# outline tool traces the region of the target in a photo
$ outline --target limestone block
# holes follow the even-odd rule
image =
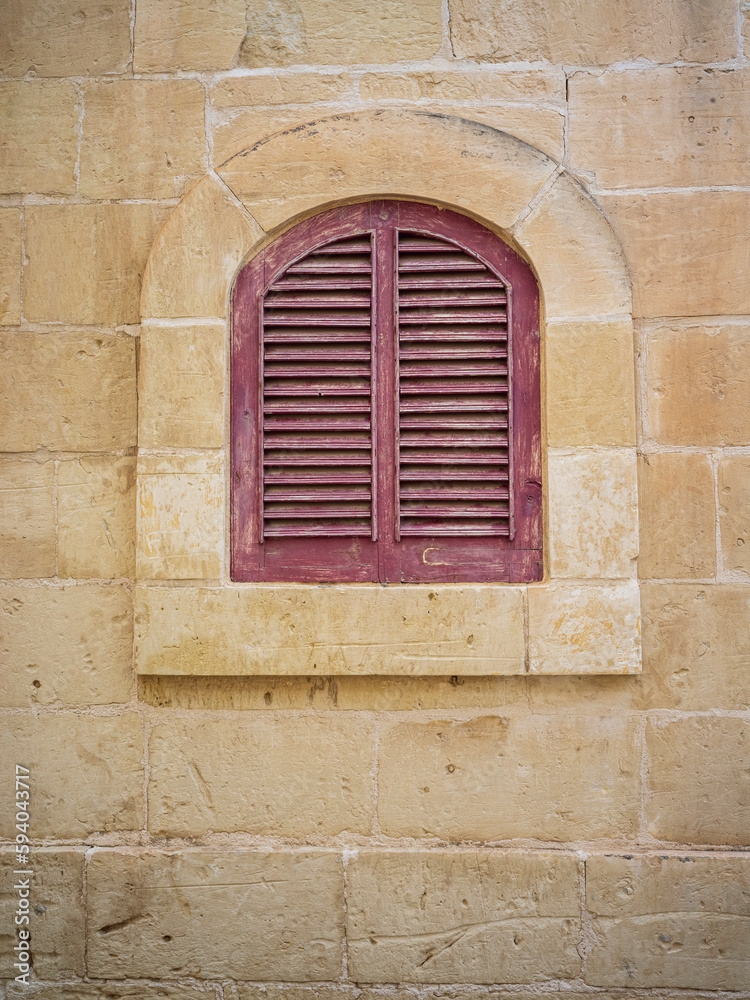
[[[75,171],[78,139],[77,135],[78,113],[76,91],[73,84],[67,82],[31,81],[0,83],[0,116],[3,122],[3,128],[0,134],[0,194],[26,193],[74,193],[76,189]]]
[[[659,987],[694,990],[744,990],[750,977],[750,954],[747,948],[747,920],[750,915],[750,866],[747,858],[718,855],[714,857],[686,856],[615,857],[611,855],[590,857],[586,863],[587,906],[594,915],[596,943],[586,962],[585,982],[595,986]]]
[[[737,446],[750,444],[750,396],[748,392],[747,373],[750,369],[750,324],[673,326],[662,324],[648,330],[646,337],[646,432],[661,443],[676,445],[724,445]]]
[[[395,711],[437,709],[452,711],[461,708],[476,710],[486,708],[496,710],[502,707],[527,703],[526,680],[523,676],[444,676],[426,677],[365,677],[335,678],[329,694],[333,707],[350,710]]]
[[[750,459],[746,456],[725,456],[719,464],[719,509],[723,563],[725,569],[742,571],[750,576]]]
[[[54,462],[42,463],[5,459],[0,462],[0,578],[29,578],[55,576],[55,522],[53,496]]]
[[[395,837],[437,837],[444,840],[501,841],[516,838],[531,838],[546,841],[590,840],[600,837],[633,839],[637,835],[640,798],[639,777],[640,750],[635,740],[635,723],[623,718],[545,717],[536,715],[523,717],[486,715],[463,722],[440,720],[400,723],[389,728],[380,736],[378,813],[383,834]]]
[[[173,70],[193,70],[204,71],[229,69],[245,33],[246,0],[223,0],[220,4],[207,0],[139,0],[136,11],[134,37],[134,67],[137,72],[161,72]]]
[[[649,794],[647,804],[648,830],[657,839],[689,844],[724,844],[747,846],[750,842],[750,793],[747,768],[750,745],[750,723],[745,719],[733,717],[701,716],[670,720],[652,719],[647,730],[648,774]]]
[[[364,73],[360,79],[359,92],[363,100],[400,100],[415,102],[420,100],[472,102],[502,102],[507,101],[563,107],[565,103],[565,77],[561,68],[551,66],[545,69],[505,71],[501,69],[466,70],[440,69]]]
[[[137,983],[121,983],[103,982],[98,984],[79,982],[72,984],[59,982],[52,986],[46,985],[27,987],[10,982],[6,989],[7,1000],[215,1000],[216,994],[215,987],[208,985],[204,987],[174,983],[145,984]],[[580,997],[570,997],[565,1000],[584,1000]]]
[[[240,263],[263,235],[263,231],[210,176],[194,186],[171,215],[156,239],[144,275],[141,311],[144,318],[223,317],[227,310],[230,283]]]
[[[634,449],[567,450],[551,449],[548,454],[549,544],[550,569],[553,578],[620,578],[631,576],[632,561],[638,554],[638,520],[636,474],[636,457]]]
[[[29,707],[33,705],[88,705],[124,702],[129,699],[132,680],[132,604],[124,587],[82,585],[62,588],[37,588],[6,586],[0,587],[0,656],[6,668],[2,689],[2,705],[9,707]]]
[[[442,45],[442,12],[440,0],[381,0],[379,4],[363,3],[358,0],[340,0],[334,5],[322,4],[315,0],[296,0],[294,5],[278,0],[247,0],[246,33],[238,52],[235,65],[247,68],[294,65],[346,65],[354,63],[368,64],[428,59],[435,55]]]
[[[560,176],[540,203],[522,223],[514,235],[531,260],[538,274],[544,294],[545,314],[548,319],[630,312],[630,286],[622,251],[607,220],[578,186],[565,176]]]
[[[224,440],[224,382],[226,369],[225,352],[225,326],[217,325],[169,327],[146,325],[141,328],[139,379],[139,442],[142,447],[160,447],[221,448]]]
[[[0,325],[16,325],[20,323],[21,244],[21,221],[19,208],[9,207],[1,207],[0,212]]]
[[[171,579],[192,579],[215,578],[221,575],[224,529],[224,480],[222,459],[197,455],[174,455],[162,457],[140,456],[138,464],[137,537],[136,569],[138,578]]]
[[[81,333],[38,333],[8,331],[0,334],[0,449],[7,452],[25,452],[39,449],[77,451],[125,449],[137,442],[135,341],[131,337]]]
[[[533,61],[542,60],[573,65],[603,65],[642,58],[654,62],[711,62],[736,58],[736,7],[730,0],[710,0],[698,8],[681,0],[629,0],[615,4],[598,0],[576,0],[564,5],[546,5],[529,0],[450,0],[451,41],[454,55],[460,59],[474,59],[484,62]]]
[[[217,170],[267,231],[297,214],[334,202],[365,196],[422,197],[461,207],[508,228],[554,170],[554,162],[517,140],[478,123],[421,112],[380,110],[343,114],[284,131],[230,159]]]
[[[133,978],[166,979],[185,978],[301,981],[337,979],[341,974],[344,905],[341,863],[335,852],[320,850],[288,850],[262,851],[237,849],[225,853],[205,850],[179,851],[96,851],[89,862],[87,879],[89,903],[87,959],[89,975],[96,978]]]
[[[135,576],[135,458],[118,458],[107,456],[88,457],[61,462],[58,467],[58,575],[62,577],[111,579]]]
[[[480,122],[514,135],[558,160],[563,158],[563,127],[564,83],[560,71],[553,67],[549,71],[485,72],[438,70],[391,73],[377,72],[364,74],[358,83],[362,100],[383,103],[406,102],[433,113],[442,113]]]
[[[137,597],[137,670],[143,674],[227,675],[338,674],[497,674],[524,673],[523,589],[483,585],[383,587],[376,585],[317,587],[301,586],[256,585],[251,588],[140,588]]]
[[[137,322],[141,278],[151,245],[167,211],[163,207],[151,204],[119,204],[81,205],[60,205],[28,206],[25,211],[26,223],[25,253],[28,260],[24,273],[24,315],[28,321],[50,321],[91,324],[120,324]]]
[[[200,177],[205,171],[205,92],[200,82],[188,80],[128,80],[91,84],[84,88],[85,114],[83,125],[80,164],[80,190],[84,196],[92,198],[169,198],[180,195],[191,180]]]
[[[560,673],[592,674],[599,673],[631,674],[641,672],[640,623],[640,605],[638,585],[634,581],[606,586],[565,584],[532,585],[528,587],[530,672],[539,674]]]
[[[545,352],[547,427],[548,441],[551,447],[604,445],[617,446],[635,445],[634,345],[632,325],[628,322],[552,321],[546,325]]]
[[[370,1000],[373,995],[371,991],[354,986],[338,985],[330,986],[310,985],[280,986],[273,984],[257,984],[237,983],[236,988],[237,1000]],[[405,1000],[407,991],[402,992],[397,990],[393,993],[391,987],[388,991],[388,996],[398,1000]]]
[[[155,707],[166,708],[272,712],[284,709],[318,708],[330,711],[399,711],[436,708],[454,711],[460,708],[481,709],[528,704],[526,679],[522,677],[400,676],[391,675],[311,676],[257,676],[253,677],[142,675],[138,679],[139,700]]]
[[[3,32],[0,36],[0,62],[5,76],[21,77],[30,71],[39,76],[76,76],[125,72],[130,58],[130,3],[126,0],[89,0],[83,5],[77,0],[60,0],[54,4],[30,3],[26,0],[3,0]]]
[[[83,886],[84,852],[80,850],[43,848],[34,846],[31,865],[19,865],[15,850],[5,849],[0,853],[0,867],[4,889],[0,909],[5,930],[0,940],[0,978],[12,979],[19,973],[12,965],[18,959],[12,948],[18,942],[14,922],[17,898],[12,886],[23,881],[24,877],[14,873],[27,868],[33,872],[30,885],[30,925],[34,971],[37,977],[50,980],[84,975],[84,946],[85,940]],[[28,987],[23,987],[28,997]]]
[[[139,830],[144,824],[141,719],[133,713],[103,717],[74,713],[60,715],[13,715],[6,718],[0,736],[3,758],[22,764],[31,769],[33,802],[31,833],[33,838],[53,837],[57,839],[87,838],[91,833]],[[14,774],[7,766],[0,778],[0,789],[6,801],[10,801]],[[13,815],[7,809],[0,821],[1,835],[7,839],[13,834]]]
[[[713,474],[707,456],[695,453],[668,453],[641,455],[638,472],[640,543],[639,574],[640,578],[698,578],[713,577],[716,569],[716,517]]]
[[[569,137],[572,164],[578,172],[594,172],[599,188],[747,184],[749,175],[746,151],[750,140],[750,71],[744,68],[718,74],[714,70],[653,67],[594,75],[580,72],[571,75]]]
[[[221,79],[209,90],[212,107],[216,109],[228,109],[290,104],[317,104],[339,100],[352,89],[352,78],[346,73],[338,71],[328,72],[281,74],[265,74],[261,76],[232,76]]]
[[[349,862],[347,880],[347,931],[350,975],[355,981],[423,983],[530,983],[578,976],[582,963],[575,947],[578,937],[577,869],[575,858],[561,854],[498,854],[475,851],[455,852],[435,850],[429,852],[361,851]]]
[[[526,105],[460,106],[454,103],[420,102],[418,108],[421,112],[436,115],[441,114],[465,121],[478,123],[509,134],[535,147],[553,158],[563,159],[564,119],[559,110]],[[219,164],[273,134],[308,125],[313,110],[303,105],[292,109],[288,108],[230,110],[223,112],[213,131],[213,145],[214,161]],[[403,111],[403,104],[389,101],[393,106],[392,111]],[[379,102],[379,108],[387,102]]]
[[[599,199],[622,243],[633,277],[634,313],[639,317],[742,315],[750,313],[750,193],[742,191],[709,192],[675,191],[647,194],[601,195]]]
[[[243,984],[236,984],[237,1000],[385,1000],[413,1000],[415,992],[411,985],[388,985],[366,988],[359,984],[349,987],[345,985],[322,987],[318,985],[280,986],[269,984]],[[487,987],[471,990],[464,988],[436,987],[421,987],[418,996],[424,1000],[462,1000],[470,996],[480,996],[489,1000],[508,1000],[509,992],[503,989],[493,990]],[[546,991],[542,994],[546,1000],[590,1000],[592,994],[566,990],[560,991]],[[597,1000],[632,1000],[626,994],[619,991],[597,992]],[[514,990],[511,995],[517,1000],[531,1000],[541,994],[531,990],[524,992]],[[20,1000],[17,994],[8,992],[9,1000]],[[44,995],[41,1000],[58,1000]],[[81,994],[83,1000],[89,1000],[89,994]],[[66,1000],[74,1000],[66,994],[60,994]],[[150,995],[144,994],[145,1000],[150,1000]]]
[[[296,716],[291,718],[236,716],[207,720],[187,719],[156,725],[150,739],[149,829],[156,836],[201,837],[211,831],[236,832],[285,837],[336,836],[343,832],[369,834],[373,815],[372,769],[374,758],[373,727],[359,718]]]
[[[747,711],[750,706],[750,587],[740,585],[646,584],[641,587],[643,613],[644,681],[651,677],[652,686],[644,694],[642,707],[704,711],[714,709]]]

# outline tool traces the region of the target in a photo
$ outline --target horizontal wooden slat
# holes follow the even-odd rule
[[[293,292],[321,291],[326,293],[337,290],[347,291],[358,290],[371,290],[371,276],[343,276],[339,277],[327,275],[323,278],[299,276],[294,278],[281,277],[272,287],[271,292]]]
[[[365,343],[369,345],[371,341],[371,333],[369,328],[357,328],[353,329],[319,326],[309,327],[302,329],[291,326],[270,328],[266,332],[265,341],[266,345],[295,343],[309,345],[314,344]]]
[[[368,442],[354,436],[350,437],[340,434],[320,434],[313,432],[304,435],[301,430],[289,434],[277,433],[271,430],[267,430],[264,436],[264,449],[305,450],[362,449]]]
[[[366,417],[346,416],[335,414],[326,415],[320,414],[313,417],[307,414],[291,414],[284,416],[270,415],[265,424],[267,434],[283,431],[306,433],[313,431],[340,431],[349,430],[369,432],[370,428],[369,413]]]
[[[426,291],[399,291],[399,308],[412,307],[430,307],[434,306],[448,308],[457,307],[461,308],[469,304],[495,307],[507,305],[507,294],[498,294],[482,289],[475,291],[465,288],[454,291],[447,291],[437,294]]]
[[[266,377],[276,378],[322,377],[365,376],[369,377],[370,368],[369,364],[356,364],[343,362],[336,364],[333,358],[330,364],[291,365],[280,363],[266,364]]]
[[[291,467],[308,467],[312,468],[329,466],[340,467],[345,463],[347,467],[361,466],[370,468],[371,460],[370,451],[362,449],[359,453],[343,453],[336,449],[329,452],[324,451],[288,450],[280,449],[276,451],[269,449],[264,454],[264,466],[285,469]]]
[[[484,434],[478,433],[471,435],[459,432],[453,433],[440,433],[422,434],[406,430],[402,431],[400,438],[401,446],[407,448],[423,448],[427,447],[442,448],[464,448],[468,449],[487,448],[496,448],[507,445],[507,435],[495,434]]]
[[[362,398],[340,399],[329,397],[321,397],[289,400],[285,399],[277,400],[272,397],[265,401],[263,407],[264,413],[269,415],[284,414],[351,413],[358,412],[370,414],[370,407],[369,398]]]
[[[363,237],[350,240],[343,240],[329,245],[316,248],[313,252],[314,254],[331,255],[338,255],[355,253],[365,253],[369,254],[371,250],[371,241],[369,237]]]
[[[401,498],[405,500],[438,500],[442,499],[449,500],[480,500],[487,499],[508,500],[509,492],[507,488],[492,487],[486,486],[461,487],[454,484],[446,485],[442,484],[438,487],[416,486],[402,486],[400,492]]]
[[[445,276],[418,275],[399,276],[399,293],[406,290],[415,290],[419,289],[430,290],[465,289],[483,288],[504,289],[505,286],[498,282],[496,278],[486,273],[474,273],[470,275],[452,275],[446,272]]]
[[[408,346],[402,342],[400,353],[401,361],[431,361],[436,362],[444,360],[455,361],[466,359],[489,360],[505,360],[507,356],[507,349],[503,346],[495,346],[495,342],[475,345],[464,343],[456,345],[447,345],[439,343],[425,346]]]
[[[416,377],[456,376],[507,375],[507,365],[477,362],[473,364],[445,362],[441,364],[438,371],[437,366],[432,366],[415,362],[406,362],[400,369],[400,375],[403,380]]]
[[[369,344],[367,347],[347,346],[339,344],[326,346],[278,346],[270,345],[266,352],[266,365],[272,362],[283,361],[352,361],[361,360],[369,362],[370,356]]]
[[[270,499],[264,503],[264,512],[266,517],[277,517],[285,519],[310,519],[317,520],[322,519],[363,518],[369,516],[369,503],[353,503],[349,504],[339,503],[320,503],[286,502],[276,503]]]
[[[411,375],[402,381],[400,388],[401,395],[407,394],[431,394],[450,395],[456,393],[467,395],[486,393],[496,393],[507,392],[507,384],[504,378],[489,379],[485,378],[479,379],[459,377],[453,378],[447,378],[434,375],[430,376],[421,376]]]
[[[269,484],[266,490],[264,499],[267,504],[280,501],[299,502],[340,501],[368,501],[372,496],[369,488],[356,487],[319,489],[313,489],[308,487],[299,489],[281,488]]]
[[[330,311],[322,312],[311,310],[307,313],[277,310],[264,316],[264,325],[270,327],[279,326],[300,328],[323,325],[341,327],[370,327],[371,321],[369,316],[352,313],[345,315],[337,315]]]
[[[470,430],[492,430],[496,429],[505,430],[508,426],[507,416],[499,414],[456,413],[446,414],[414,414],[401,412],[401,428],[403,432],[415,429],[427,429],[452,433],[457,431]]]
[[[266,537],[302,537],[371,536],[371,528],[369,520],[362,519],[352,522],[337,523],[333,521],[326,523],[319,523],[314,520],[307,522],[294,522],[286,523],[278,519],[272,519],[266,520],[264,517],[264,533]]]
[[[401,233],[399,236],[399,247],[401,251],[438,252],[442,253],[449,252],[462,253],[466,252],[460,247],[447,241],[436,241],[433,237],[418,236]]]
[[[408,518],[401,522],[400,532],[401,536],[481,536],[508,537],[510,533],[509,524],[504,520],[492,519],[476,521],[468,519],[444,520],[440,518],[416,519],[412,522]]]
[[[310,274],[330,274],[334,276],[347,277],[351,275],[363,273],[370,274],[370,263],[365,259],[348,261],[341,259],[316,259],[312,256],[299,263],[288,268],[286,273],[295,275]]]
[[[462,324],[483,324],[504,323],[507,319],[506,311],[482,306],[475,309],[458,309],[454,307],[446,308],[434,307],[430,309],[422,308],[408,308],[399,312],[399,322],[401,326],[414,324],[425,325]]]
[[[507,463],[503,466],[500,460],[493,466],[489,466],[485,463],[478,468],[471,466],[463,466],[448,462],[440,463],[438,469],[431,465],[419,464],[414,464],[410,461],[402,461],[400,475],[402,483],[407,482],[438,483],[455,485],[464,481],[471,482],[509,482],[509,474]]]
[[[335,396],[361,396],[369,398],[370,394],[369,378],[301,378],[295,379],[286,377],[277,383],[270,376],[264,383],[264,397],[275,397],[282,396],[297,397],[308,396],[312,397]]]
[[[448,257],[442,258],[436,255],[422,257],[416,254],[399,260],[398,270],[400,274],[418,272],[463,271],[461,272],[485,271],[485,266],[479,262],[471,261],[462,257]]]
[[[452,413],[459,411],[494,412],[492,411],[507,412],[508,408],[507,398],[499,394],[495,395],[484,394],[473,397],[469,396],[432,397],[427,395],[421,396],[402,396],[400,403],[400,410],[401,414],[414,413]]]
[[[292,485],[304,485],[329,484],[334,485],[344,483],[349,483],[358,485],[365,484],[371,485],[369,473],[358,471],[337,469],[303,470],[274,469],[268,468],[264,477],[264,484],[285,486]]]

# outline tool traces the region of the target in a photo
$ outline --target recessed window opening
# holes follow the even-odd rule
[[[234,288],[232,318],[232,578],[239,581],[332,582],[529,582],[542,577],[539,333],[539,291],[529,265],[500,238],[472,219],[437,207],[401,201],[377,201],[331,210],[301,223],[268,246],[241,271]]]

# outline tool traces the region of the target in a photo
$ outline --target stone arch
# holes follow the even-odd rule
[[[587,195],[553,158],[511,135],[467,119],[418,111],[376,111],[334,116],[275,133],[231,157],[187,193],[158,234],[145,271],[142,292],[142,317],[217,315],[222,277],[231,279],[243,260],[270,238],[304,216],[338,203],[382,196],[411,198],[444,205],[470,214],[509,238],[527,255],[541,279],[547,317],[631,313],[630,286],[623,252],[606,218]],[[192,294],[179,295],[180,285],[189,285]],[[181,278],[174,274],[176,264],[184,270]]]
[[[243,263],[285,228],[332,205],[385,196],[427,201],[469,214],[517,245],[537,272],[543,299],[546,426],[547,575],[545,583],[528,587],[526,660],[536,672],[631,672],[639,669],[635,444],[635,398],[630,285],[623,252],[605,216],[578,183],[552,158],[513,136],[474,121],[419,111],[373,111],[332,116],[276,133],[231,157],[186,194],[157,235],[143,276],[139,427],[138,575],[143,580],[206,579],[230,589],[226,547],[223,375],[225,371],[228,306],[233,279]],[[204,454],[195,455],[196,428]]]

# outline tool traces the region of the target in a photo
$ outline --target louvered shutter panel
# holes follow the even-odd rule
[[[509,291],[502,279],[478,258],[452,242],[419,232],[400,231],[397,235],[399,410],[398,416],[399,496],[399,535],[460,536],[482,535],[512,537],[510,484],[511,450],[509,438]]]
[[[375,506],[373,496],[372,376],[372,241],[369,233],[327,243],[291,265],[267,288],[262,300],[263,376],[263,492],[261,537],[376,536]]]

